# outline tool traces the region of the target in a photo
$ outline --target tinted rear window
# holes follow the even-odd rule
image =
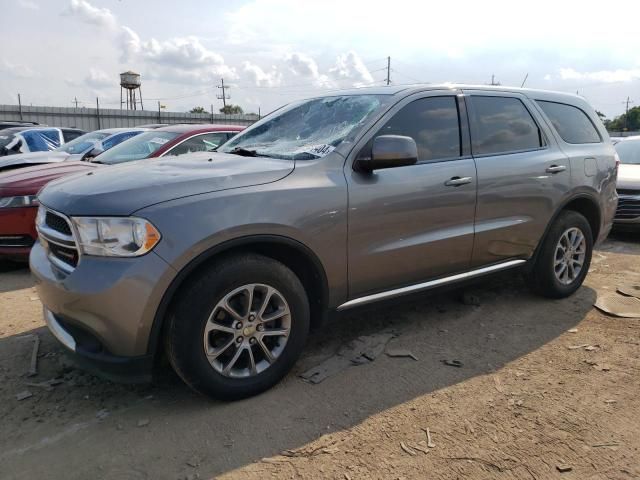
[[[496,154],[536,149],[544,145],[540,130],[527,109],[519,99],[509,97],[471,96],[470,100],[472,104],[472,139],[473,153],[477,155]]]
[[[538,105],[540,106],[552,123],[555,129],[565,142],[573,144],[596,143],[602,142],[596,128],[585,112],[578,108],[570,105],[545,101],[537,101]]]

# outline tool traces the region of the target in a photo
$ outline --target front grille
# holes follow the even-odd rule
[[[47,211],[46,213],[45,222],[48,227],[56,231],[65,235],[71,236],[72,234],[70,226],[64,218],[54,213]]]
[[[640,217],[640,193],[633,195],[626,195],[619,191],[619,195],[618,204],[615,216],[615,220],[632,220]]]
[[[622,189],[617,189],[617,193],[620,195],[631,195],[640,196],[640,190]]]
[[[18,248],[27,247],[27,248],[32,246],[34,242],[33,238],[28,235],[0,235],[0,247],[14,247]]]
[[[64,247],[53,243],[49,243],[49,253],[59,260],[63,262],[71,267],[75,268],[78,263],[78,253],[76,249]]]
[[[79,251],[68,219],[61,214],[49,210],[45,207],[41,205],[41,210],[38,214],[36,225],[41,242],[48,254],[49,260],[56,266],[64,271],[69,272],[73,271],[79,262]]]

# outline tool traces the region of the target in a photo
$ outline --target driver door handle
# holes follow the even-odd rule
[[[556,174],[554,173],[559,173],[566,170],[566,166],[562,165],[550,165],[546,170],[547,173],[551,173]]]
[[[445,182],[445,186],[453,186],[455,187],[471,183],[473,179],[471,178],[473,177],[461,177],[455,176],[457,177],[453,177]]]

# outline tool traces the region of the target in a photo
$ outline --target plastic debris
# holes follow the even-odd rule
[[[572,467],[568,465],[562,464],[560,464],[556,466],[556,468],[560,473],[564,473],[572,471]]]
[[[408,447],[405,443],[406,442],[400,442],[400,446],[402,450],[409,454],[409,455],[414,456],[416,455],[416,452],[412,449]]]
[[[391,333],[379,333],[372,335],[359,337],[342,347],[336,354],[314,367],[301,374],[300,377],[314,384],[320,383],[327,378],[340,372],[352,366],[365,364],[374,361],[379,355],[383,353],[387,344],[395,335]]]
[[[418,358],[410,351],[406,349],[394,348],[387,348],[385,352],[387,356],[392,357],[406,357],[411,358],[416,361],[418,361]]]
[[[576,328],[571,328],[573,329],[569,329],[568,332],[571,333],[577,333],[578,331],[578,329]]]
[[[150,422],[149,419],[142,419],[137,422],[137,427],[143,427],[148,426]]]
[[[16,394],[16,399],[19,401],[32,397],[33,395],[30,391],[26,390]]]
[[[461,361],[457,360],[452,360],[444,359],[446,360],[441,360],[442,363],[448,366],[456,367],[459,368],[463,366],[463,364]]]
[[[628,296],[637,297],[635,298],[640,298],[640,285],[626,285],[617,288],[617,291],[622,294]]]
[[[427,427],[425,431],[425,432],[427,436],[427,447],[430,448],[435,448],[436,445],[435,444],[432,440],[431,434],[429,428]]]
[[[566,347],[570,350],[572,350],[581,349],[589,346],[589,344],[583,344],[579,345],[575,345]]]
[[[37,366],[38,354],[40,343],[40,339],[38,335],[34,333],[34,341],[29,370],[28,375],[29,377],[37,375]]]
[[[628,318],[640,318],[640,299],[633,296],[624,296],[620,294],[608,294],[599,295],[594,306],[600,310],[608,314],[619,317]]]

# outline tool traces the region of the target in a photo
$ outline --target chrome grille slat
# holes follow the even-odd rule
[[[41,242],[47,251],[48,257],[52,264],[64,271],[68,273],[72,272],[78,265],[80,254],[74,235],[70,220],[62,214],[41,206],[45,211],[44,220],[36,225]]]
[[[640,192],[625,191],[625,194],[618,191],[619,195],[615,218],[617,220],[632,220],[640,217]]]

